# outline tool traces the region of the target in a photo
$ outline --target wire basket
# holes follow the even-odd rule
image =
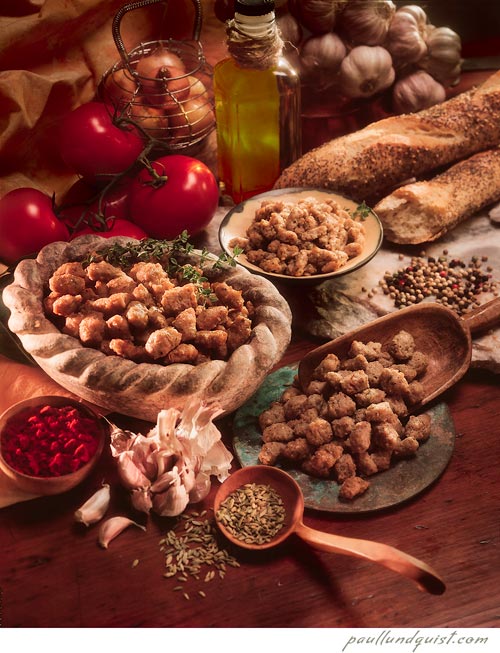
[[[202,141],[215,129],[215,122],[212,69],[205,59],[199,38],[202,18],[200,0],[193,0],[195,15],[192,41],[183,41],[171,39],[153,41],[142,43],[127,54],[120,33],[120,24],[123,17],[129,11],[165,1],[161,0],[142,0],[122,7],[114,17],[112,29],[114,41],[121,57],[103,76],[99,86],[99,96],[109,106],[115,114],[134,123],[144,136],[152,140],[154,145],[168,152],[182,150]]]

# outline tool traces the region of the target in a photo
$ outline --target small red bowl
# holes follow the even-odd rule
[[[65,492],[75,487],[87,477],[99,460],[108,434],[108,428],[96,413],[81,402],[62,396],[39,396],[18,402],[5,411],[0,417],[0,468],[15,484],[18,488],[30,494],[41,495],[53,495]],[[28,475],[12,467],[6,460],[2,449],[3,443],[3,433],[9,421],[21,413],[32,409],[34,413],[37,408],[47,405],[57,407],[71,406],[77,409],[81,414],[95,422],[98,441],[97,449],[91,458],[83,465],[75,471],[64,475],[44,477]]]

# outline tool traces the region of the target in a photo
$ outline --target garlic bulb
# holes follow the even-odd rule
[[[313,36],[306,40],[302,46],[300,52],[300,62],[301,72],[304,77],[310,76],[315,78],[324,76],[329,80],[338,70],[342,61],[346,54],[346,48],[342,40],[337,34],[331,32],[323,35]]]
[[[366,2],[366,0],[351,0],[345,8],[339,20],[339,29],[353,44],[374,45],[378,45],[383,43],[385,39],[392,19],[396,10],[394,3],[390,0],[376,0],[372,2]]]
[[[195,398],[181,412],[172,408],[159,412],[156,426],[145,436],[128,432],[124,435],[119,429],[112,430],[111,451],[117,462],[119,475],[123,485],[131,491],[131,501],[135,509],[147,513],[152,510],[161,516],[175,516],[181,514],[190,502],[202,500],[210,490],[210,475],[216,475],[220,481],[224,481],[229,472],[232,456],[221,441],[221,433],[212,421],[223,411],[216,405],[207,406]]]
[[[289,0],[290,11],[300,22],[303,25],[314,34],[320,34],[332,31],[338,15],[342,10],[348,0]]]
[[[289,12],[277,17],[276,21],[286,50],[288,47],[297,48],[302,40],[302,28],[296,19]]]
[[[350,98],[358,98],[369,97],[391,86],[395,78],[395,72],[389,52],[381,46],[372,46],[362,45],[353,48],[341,63],[339,74],[341,91]]]
[[[457,33],[447,27],[436,27],[432,25],[427,25],[427,32],[426,43],[428,50],[428,54],[423,60],[419,62],[419,66],[425,70],[431,75],[445,86],[457,84],[460,76],[462,62],[461,53],[461,39]]]
[[[407,76],[396,81],[392,94],[392,100],[393,108],[396,113],[409,113],[416,112],[442,102],[446,99],[446,92],[444,86],[423,70],[419,70]]]
[[[417,24],[420,31],[423,32],[427,23],[427,15],[424,9],[418,5],[405,5],[397,10],[397,13],[404,13],[412,16]]]
[[[397,11],[392,20],[388,31],[385,46],[391,55],[395,63],[396,67],[406,64],[417,62],[427,53],[427,46],[425,40],[425,25],[421,26],[413,14],[400,11]]]

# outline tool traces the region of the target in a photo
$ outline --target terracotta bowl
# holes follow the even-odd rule
[[[24,348],[50,377],[69,391],[88,402],[109,410],[155,423],[159,411],[166,408],[181,410],[195,397],[197,401],[219,405],[223,412],[231,412],[240,406],[255,392],[274,365],[279,362],[291,339],[291,312],[287,303],[271,282],[240,267],[213,268],[213,261],[204,262],[203,273],[211,281],[223,281],[242,293],[253,304],[252,330],[248,341],[235,349],[227,360],[213,359],[195,366],[186,363],[166,364],[137,362],[84,346],[78,339],[63,333],[45,315],[43,302],[48,290],[48,282],[55,270],[63,263],[78,260],[99,248],[118,243],[126,246],[132,239],[118,237],[106,239],[95,235],[78,237],[69,243],[57,242],[43,247],[36,259],[26,259],[20,262],[14,271],[14,282],[5,288],[2,299],[10,312],[9,329],[19,337]],[[192,263],[199,264],[200,258],[194,254]]]
[[[102,453],[107,436],[108,430],[104,423],[95,412],[80,402],[63,396],[39,396],[18,402],[5,411],[0,417],[0,468],[15,484],[18,488],[30,494],[39,495],[53,495],[65,492],[73,488],[83,481],[90,473],[97,463]],[[3,444],[4,440],[3,435],[8,422],[22,413],[32,411],[46,405],[58,407],[69,406],[76,407],[81,414],[95,421],[96,428],[98,435],[98,447],[90,460],[74,472],[65,475],[45,477],[28,475],[19,471],[10,465],[4,458]]]

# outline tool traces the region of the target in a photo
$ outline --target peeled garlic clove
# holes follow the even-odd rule
[[[110,488],[109,484],[103,484],[103,487],[92,495],[74,514],[75,521],[80,522],[87,526],[100,521],[108,509],[110,501]]]
[[[133,525],[145,531],[146,531],[146,527],[139,524],[128,518],[120,516],[116,516],[105,521],[101,526],[99,531],[98,542],[101,547],[107,549],[110,542],[128,527]]]

